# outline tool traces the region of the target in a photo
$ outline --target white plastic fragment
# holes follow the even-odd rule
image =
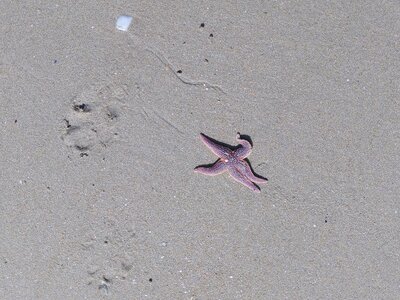
[[[119,30],[123,31],[127,31],[131,23],[133,17],[125,15],[122,15],[117,18],[116,27]]]

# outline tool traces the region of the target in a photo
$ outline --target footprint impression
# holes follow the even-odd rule
[[[63,121],[63,132],[61,137],[66,145],[81,152],[81,156],[89,151],[99,147],[107,147],[118,137],[118,126],[120,115],[122,111],[122,107],[128,94],[124,86],[111,84],[98,87],[92,86],[71,99],[70,109]]]

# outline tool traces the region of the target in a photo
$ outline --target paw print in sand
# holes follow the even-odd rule
[[[84,265],[87,271],[87,284],[97,290],[101,294],[106,295],[111,293],[114,288],[128,285],[135,280],[134,263],[134,258],[131,254],[137,252],[136,246],[137,242],[135,242],[137,238],[133,229],[125,229],[117,228],[116,221],[107,218],[105,222],[101,224],[97,224],[97,230],[88,231],[81,244],[81,248],[84,252],[85,261]],[[107,225],[107,229],[104,229],[103,225]]]
[[[122,109],[123,104],[128,94],[124,88],[124,86],[112,84],[98,87],[92,86],[73,98],[69,106],[70,110],[64,119],[62,139],[67,146],[75,149],[81,152],[86,152],[98,147],[106,147],[114,141],[118,135],[118,123]]]

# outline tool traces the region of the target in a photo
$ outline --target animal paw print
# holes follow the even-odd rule
[[[110,230],[110,234],[103,236],[103,238],[99,239],[94,232],[89,233],[86,239],[81,244],[82,249],[85,251],[85,257],[87,257],[87,261],[86,266],[88,275],[89,275],[87,284],[94,287],[102,294],[106,295],[112,292],[113,286],[115,283],[117,286],[122,284],[128,280],[132,280],[132,271],[134,267],[133,262],[133,258],[127,253],[133,253],[134,251],[132,247],[135,234],[132,230],[122,230],[117,229],[113,230]]]
[[[97,147],[106,147],[112,143],[118,135],[118,122],[122,112],[123,104],[128,94],[124,88],[124,86],[111,84],[98,87],[93,86],[85,90],[71,100],[70,109],[67,115],[64,119],[64,126],[63,133],[61,137],[64,142],[67,146],[75,149],[81,152],[81,155]]]

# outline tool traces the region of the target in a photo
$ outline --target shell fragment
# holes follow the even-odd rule
[[[127,31],[131,23],[133,17],[125,15],[122,15],[117,18],[116,27],[119,30],[123,31]]]

